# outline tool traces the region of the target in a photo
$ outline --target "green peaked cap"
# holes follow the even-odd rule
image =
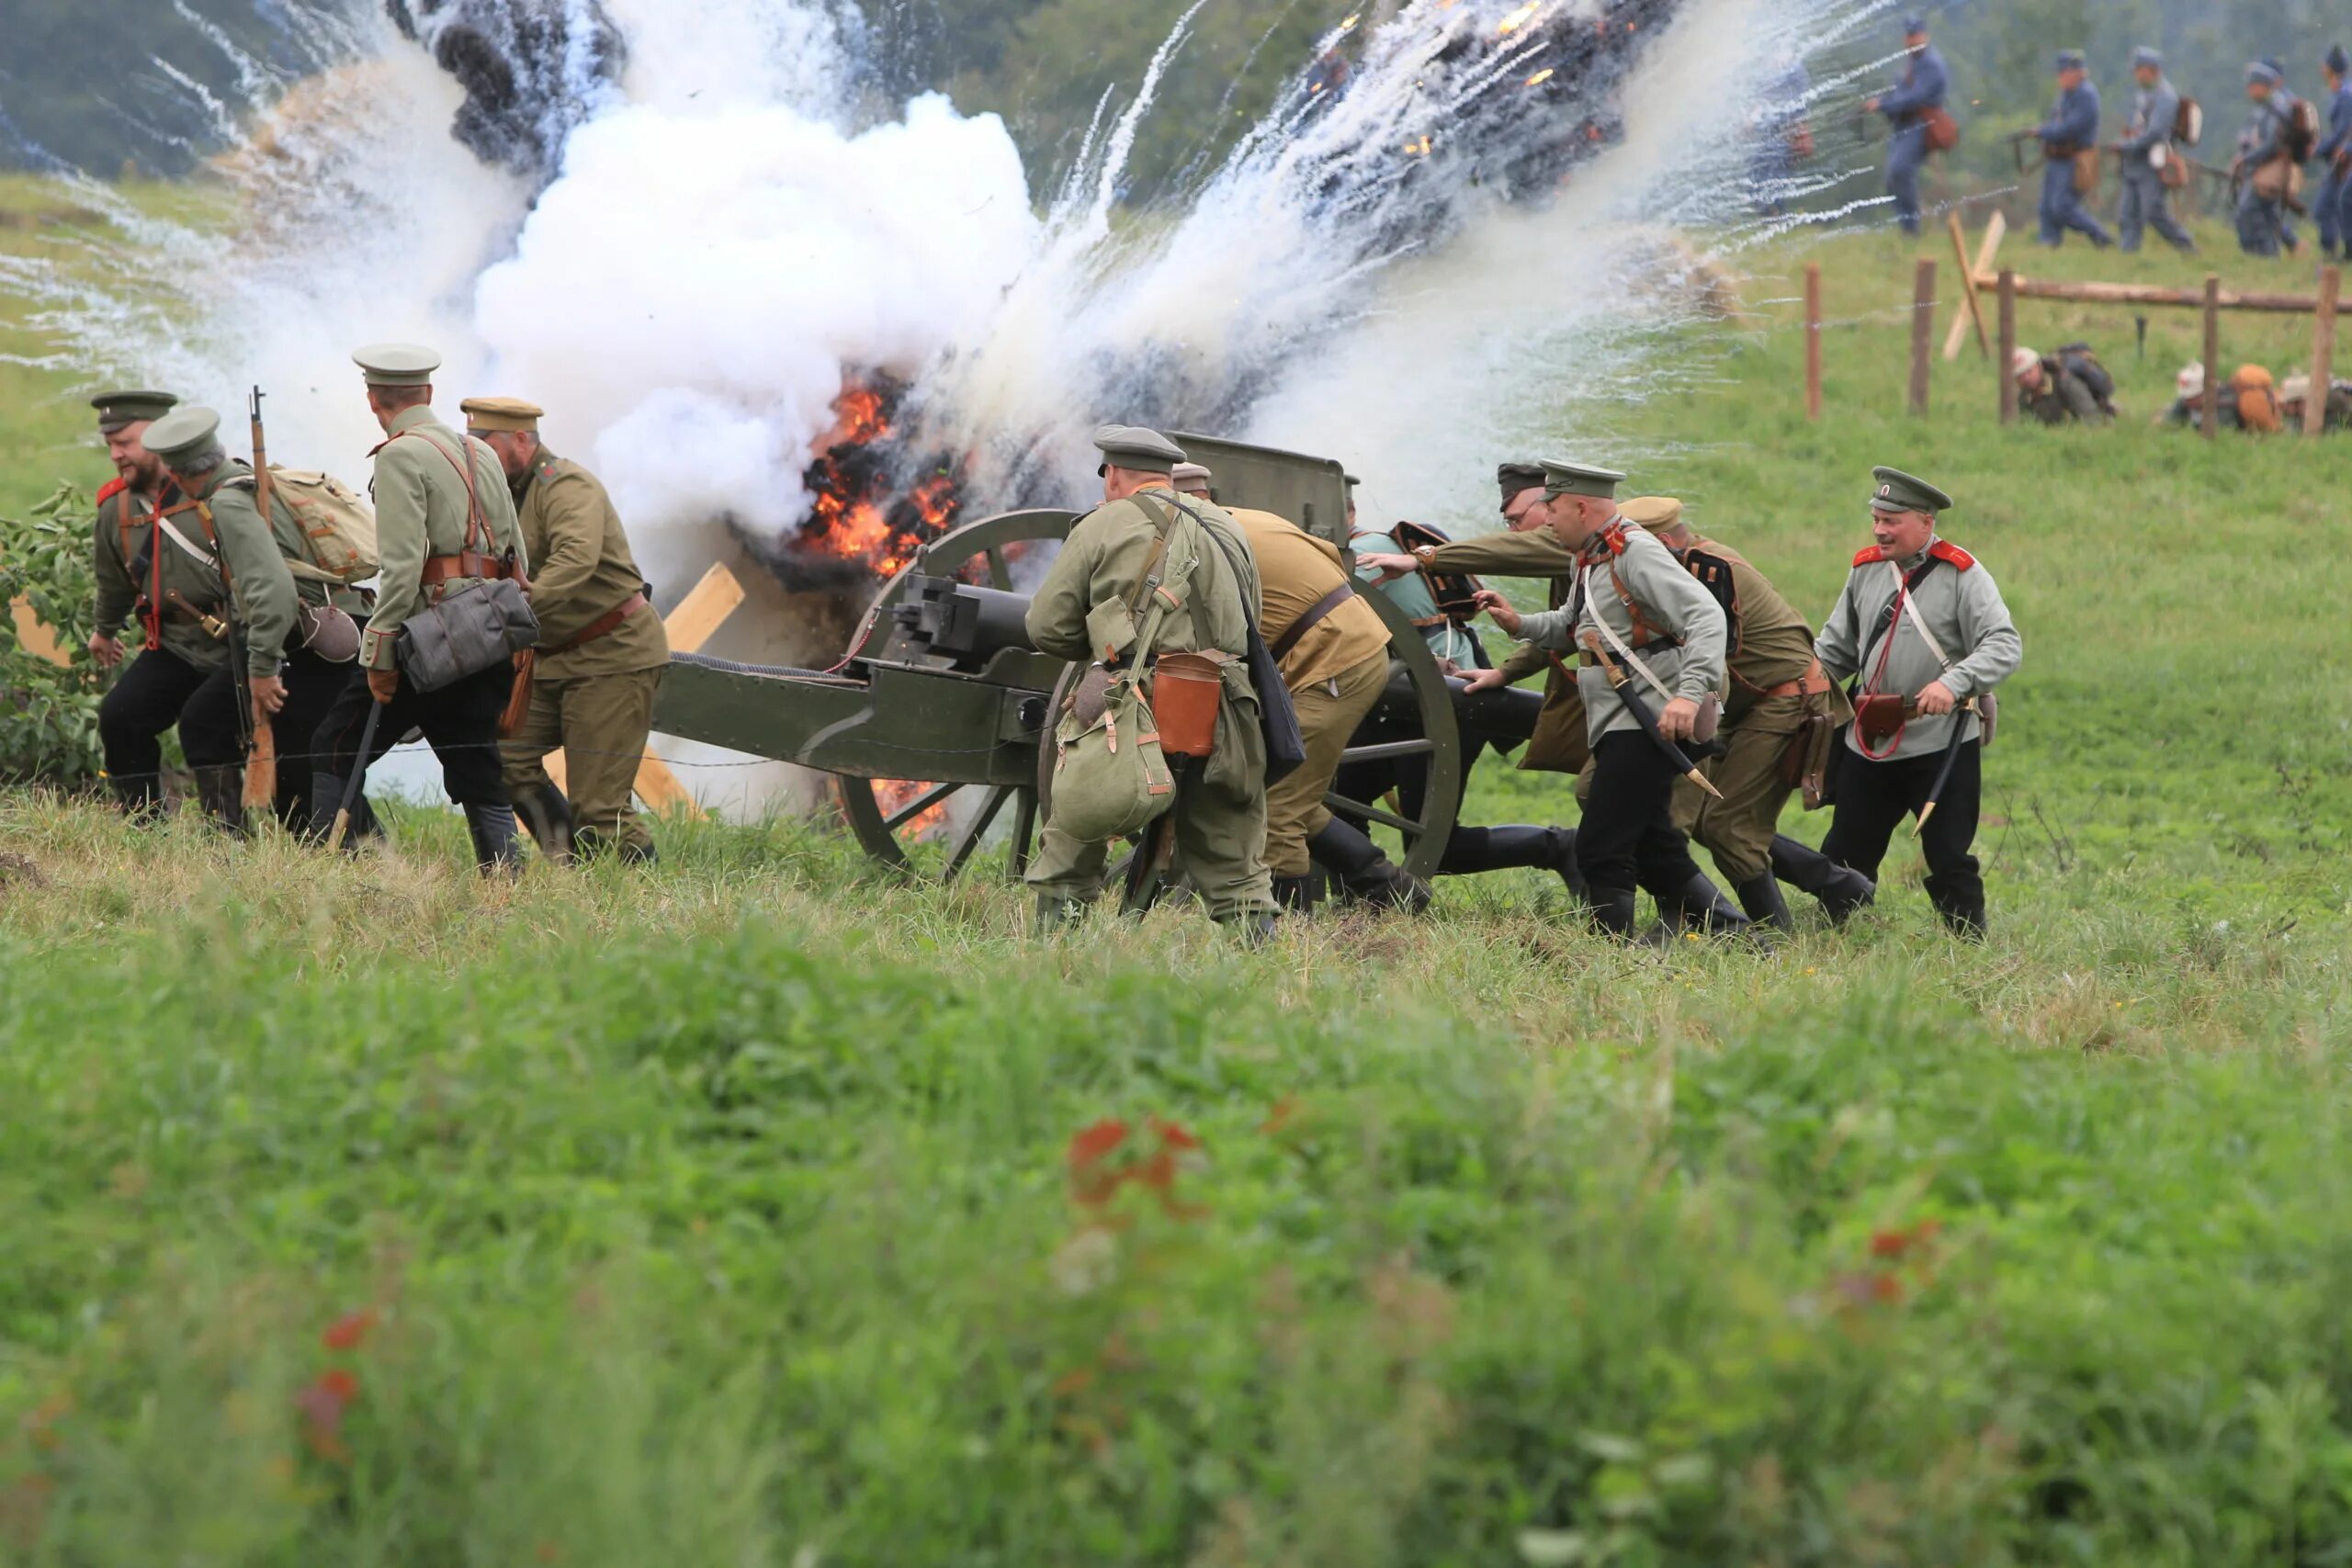
[[[1952,498],[1942,490],[1923,479],[1889,467],[1878,467],[1873,471],[1875,485],[1872,502],[1873,510],[1880,512],[1917,512],[1931,514],[1940,513],[1955,505]]]
[[[1571,494],[1603,499],[1614,499],[1617,488],[1626,477],[1623,473],[1600,468],[1546,459],[1544,466],[1547,498]]]

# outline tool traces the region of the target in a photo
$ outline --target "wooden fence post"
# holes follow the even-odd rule
[[[1818,423],[1823,413],[1822,373],[1823,329],[1822,270],[1818,262],[1806,265],[1804,305],[1804,362],[1806,418]]]
[[[1924,417],[1928,413],[1932,326],[1934,318],[1937,263],[1925,257],[1917,262],[1915,276],[1915,293],[1911,351],[1910,411],[1914,416]]]
[[[2306,394],[2303,426],[2305,434],[2323,434],[2332,381],[2337,311],[2341,285],[2341,269],[2331,265],[2322,270],[2315,321],[2309,389]]]
[[[2220,280],[2218,275],[2208,274],[2204,283],[2203,324],[2203,350],[2205,376],[2201,424],[2203,436],[2210,441],[2218,435],[2219,393],[2222,378],[2220,359],[2219,304]]]
[[[2017,347],[2015,273],[2005,267],[1998,275],[1997,323],[1999,344],[1996,369],[1999,391],[1999,423],[2005,426],[2016,423],[2018,412],[2018,387],[2009,368]]]

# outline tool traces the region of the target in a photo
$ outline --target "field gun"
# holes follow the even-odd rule
[[[1031,648],[1023,624],[1029,599],[1016,584],[1035,580],[1081,513],[1045,509],[1012,511],[955,529],[929,544],[877,592],[842,665],[831,671],[744,664],[693,654],[673,655],[656,705],[655,730],[832,774],[845,822],[874,860],[916,874],[951,880],[1001,846],[1006,875],[1023,873],[1051,797],[1053,716],[1080,668]],[[1391,687],[1347,752],[1351,761],[1426,758],[1427,782],[1412,817],[1396,804],[1329,796],[1334,810],[1397,830],[1408,870],[1430,876],[1457,819],[1468,764],[1482,746],[1511,750],[1532,735],[1541,697],[1508,688],[1471,694],[1443,674],[1419,633],[1383,593],[1366,592],[1391,633]],[[1273,512],[1346,549],[1348,491],[1339,462],[1207,437],[1176,434],[1190,456],[1214,469],[1219,503]]]

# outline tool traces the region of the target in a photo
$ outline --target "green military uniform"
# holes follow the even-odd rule
[[[1349,743],[1387,688],[1390,676],[1389,635],[1376,610],[1354,593],[1338,548],[1273,513],[1241,509],[1230,513],[1247,538],[1262,582],[1264,634],[1272,648],[1298,717],[1306,761],[1267,789],[1267,861],[1281,902],[1289,908],[1305,908],[1312,862],[1327,866],[1355,898],[1420,909],[1429,902],[1429,888],[1394,865],[1372,840],[1352,824],[1335,820],[1326,803]]]
[[[372,452],[380,577],[375,614],[361,640],[360,663],[367,671],[397,672],[397,635],[411,616],[466,588],[510,572],[526,575],[529,568],[503,469],[493,451],[440,423],[426,401],[389,411],[386,440]],[[332,758],[314,782],[313,818],[331,821],[345,781],[369,765],[413,725],[422,729],[442,766],[445,791],[466,812],[480,869],[489,872],[514,864],[514,824],[498,751],[498,728],[515,673],[503,660],[428,694],[401,676],[364,753],[361,742],[373,694],[357,681],[337,701],[320,731]],[[385,344],[355,354],[372,390],[402,397],[429,396],[437,354],[413,345]]]
[[[1162,618],[1156,653],[1217,651],[1228,656],[1212,758],[1179,785],[1174,804],[1177,863],[1217,920],[1258,924],[1273,908],[1263,854],[1266,836],[1265,750],[1246,659],[1250,628],[1261,610],[1261,587],[1246,540],[1233,519],[1213,504],[1187,499],[1180,508],[1174,490],[1154,486],[1096,509],[1074,526],[1025,615],[1029,637],[1042,652],[1080,662],[1093,660],[1086,619],[1098,604],[1133,598],[1142,583],[1156,536],[1167,530],[1170,579],[1188,561],[1191,592]],[[1041,919],[1064,919],[1074,904],[1091,903],[1102,892],[1108,847],[1058,831],[1048,816],[1026,879],[1039,896]],[[1108,425],[1095,438],[1108,463],[1134,471],[1169,475],[1183,453],[1156,432]]]
[[[589,470],[540,446],[522,475],[511,480],[520,532],[532,569],[532,603],[542,634],[532,661],[529,700],[519,728],[502,744],[506,783],[543,849],[558,852],[567,827],[584,854],[610,842],[628,861],[652,860],[654,843],[634,804],[634,782],[645,750],[655,697],[669,660],[670,646],[608,492]],[[536,436],[542,410],[519,399],[475,399],[463,404],[473,432],[525,432]],[[547,754],[560,746],[566,754],[568,813],[543,763]]]
[[[1483,651],[1475,632],[1442,613],[1425,572],[1381,583],[1375,571],[1360,570],[1358,575],[1367,584],[1375,585],[1419,630],[1435,658],[1464,671],[1484,666]],[[1356,532],[1350,540],[1356,555],[1408,553],[1392,529]]]
[[[1733,645],[1719,736],[1724,750],[1700,767],[1721,798],[1711,796],[1689,780],[1677,781],[1673,811],[1674,825],[1708,849],[1750,919],[1787,929],[1792,924],[1773,874],[1776,825],[1793,786],[1784,781],[1783,762],[1811,714],[1841,725],[1851,712],[1813,656],[1813,630],[1767,578],[1736,552],[1713,540],[1683,535],[1682,505],[1671,498],[1644,497],[1624,503],[1625,517],[1657,535],[1696,578],[1727,580],[1733,596]]]
[[[183,721],[188,700],[227,660],[226,644],[204,621],[211,616],[217,628],[225,593],[191,506],[165,473],[156,472],[140,487],[119,475],[97,493],[92,546],[95,585],[95,631],[115,639],[135,617],[141,629],[138,649],[117,673],[101,702],[97,717],[106,776],[124,812],[141,819],[156,814],[162,804],[162,733]],[[142,434],[178,403],[173,394],[129,389],[93,398],[99,430],[110,439]],[[194,750],[206,755],[206,739],[199,725]],[[159,509],[171,524],[169,531],[157,525]]]

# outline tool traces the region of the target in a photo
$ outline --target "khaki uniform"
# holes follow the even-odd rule
[[[1729,567],[1735,592],[1738,652],[1728,660],[1730,681],[1719,733],[1728,750],[1701,766],[1724,798],[1713,799],[1686,779],[1676,784],[1674,823],[1708,849],[1727,881],[1740,886],[1769,872],[1774,829],[1792,787],[1782,782],[1782,760],[1809,711],[1826,712],[1837,724],[1850,718],[1850,709],[1814,660],[1812,628],[1762,574],[1736,552],[1704,538],[1677,554],[1711,556]]]
[[[93,538],[96,633],[118,636],[136,615],[154,618],[152,634],[141,627],[145,646],[164,650],[196,670],[209,671],[226,663],[226,642],[203,629],[198,613],[219,615],[223,598],[220,578],[155,525],[155,507],[117,479],[99,491]],[[161,498],[164,514],[192,545],[209,551],[192,505],[168,479]]]
[[[1132,598],[1142,581],[1154,539],[1163,525],[1170,531],[1170,558],[1196,558],[1184,606],[1164,615],[1155,649],[1158,653],[1215,651],[1227,654],[1224,699],[1216,728],[1215,756],[1181,784],[1175,803],[1177,865],[1219,920],[1273,909],[1270,880],[1263,858],[1266,834],[1265,751],[1246,660],[1249,626],[1261,603],[1256,567],[1238,525],[1212,503],[1187,497],[1180,510],[1172,490],[1155,487],[1097,509],[1074,526],[1026,614],[1026,627],[1033,643],[1046,654],[1080,662],[1091,660],[1085,618],[1097,604]],[[1077,840],[1058,830],[1048,817],[1025,880],[1041,895],[1091,903],[1102,892],[1108,845]],[[1183,531],[1197,536],[1185,548],[1178,548]]]
[[[1306,763],[1267,789],[1266,862],[1274,877],[1304,877],[1311,872],[1307,840],[1332,820],[1325,802],[1351,737],[1387,688],[1390,671],[1388,634],[1375,609],[1352,596],[1306,629],[1280,660],[1280,668],[1296,710],[1306,750]],[[1272,513],[1241,509],[1230,513],[1247,539],[1261,577],[1263,601],[1262,633],[1270,645],[1279,644],[1301,617],[1335,591],[1351,586],[1338,548]]]
[[[1520,770],[1580,773],[1590,757],[1583,704],[1571,659],[1557,660],[1532,642],[1521,642],[1500,665],[1507,682],[1515,684],[1539,672],[1547,672],[1544,700],[1532,734],[1518,762]],[[1437,547],[1430,562],[1431,570],[1488,576],[1545,578],[1551,582],[1547,606],[1555,611],[1566,603],[1575,583],[1576,558],[1547,529],[1524,532],[1500,532]]]
[[[643,852],[652,841],[633,804],[634,782],[650,732],[652,706],[671,652],[662,620],[650,603],[619,518],[603,485],[583,467],[542,450],[526,475],[513,485],[521,537],[533,566],[532,605],[541,628],[528,706],[519,731],[502,745],[505,780],[512,792],[553,789],[543,759],[560,746],[566,753],[570,802],[580,838]],[[635,607],[610,626],[601,624],[634,601]]]

